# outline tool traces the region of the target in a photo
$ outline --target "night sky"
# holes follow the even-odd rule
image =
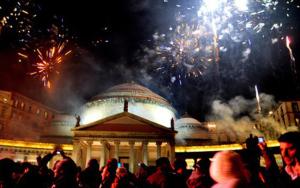
[[[79,1],[3,0],[0,3],[0,46],[0,89],[16,91],[61,111],[73,113],[78,111],[80,106],[97,94],[112,86],[126,82],[134,82],[145,86],[169,100],[181,115],[185,112],[200,120],[205,120],[206,114],[210,113],[212,101],[218,99],[225,102],[236,96],[242,96],[247,99],[255,99],[255,90],[253,86],[257,85],[260,93],[264,93],[274,96],[276,101],[294,98],[299,98],[300,86],[299,49],[300,13],[299,2],[293,1],[278,2],[273,5],[271,10],[262,5],[265,1],[254,1],[248,0],[249,11],[240,14],[234,13],[232,18],[228,19],[224,25],[218,25],[218,36],[219,62],[208,62],[210,58],[202,59],[198,69],[203,73],[195,75],[188,74],[188,56],[185,64],[172,58],[172,49],[176,49],[176,45],[170,50],[162,51],[168,55],[158,55],[153,57],[152,53],[159,52],[161,46],[170,47],[169,37],[165,37],[165,41],[155,40],[155,36],[170,36],[179,25],[196,23],[201,25],[204,16],[195,19],[196,11],[204,1],[186,0],[147,0]],[[71,54],[65,57],[60,65],[55,68],[60,74],[52,73],[49,78],[52,84],[51,88],[45,87],[39,77],[30,75],[36,67],[33,66],[37,60],[35,49],[45,50],[52,45],[65,42],[65,50],[72,50]],[[295,68],[291,70],[291,58],[285,40],[286,35],[292,40],[290,46],[295,59]],[[245,22],[239,22],[238,29],[233,30],[221,38],[222,31],[227,31],[223,28],[231,28],[230,22],[237,24],[237,19]],[[240,27],[250,20],[252,24],[251,28]],[[264,23],[261,31],[254,26],[260,23]],[[275,23],[282,23],[279,28],[271,29]],[[29,56],[29,58],[21,58],[18,52]],[[3,20],[7,16],[11,17],[4,24]],[[211,40],[203,37],[207,45]],[[185,37],[184,33],[176,37]],[[194,52],[186,54],[196,56]],[[263,14],[259,10],[267,10]],[[21,15],[11,15],[19,12]]]

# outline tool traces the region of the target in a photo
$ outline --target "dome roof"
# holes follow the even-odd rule
[[[175,122],[175,130],[179,132],[178,133],[175,138],[177,142],[180,142],[180,140],[185,139],[209,139],[208,128],[203,124],[202,123],[186,114],[179,119]]]
[[[126,83],[114,86],[99,94],[92,98],[89,102],[85,104],[81,115],[83,124],[86,124],[123,112],[124,108],[124,100],[128,101],[128,112],[139,116],[167,127],[171,127],[171,119],[176,119],[175,115],[176,111],[170,104],[167,100],[145,87],[142,86],[135,83]]]
[[[181,118],[176,121],[175,125],[178,127],[185,125],[200,126],[201,126],[201,123],[197,120],[193,118],[189,117],[184,117],[186,118]]]
[[[101,93],[92,98],[92,101],[103,100],[103,99],[114,98],[130,99],[141,100],[148,100],[154,102],[160,103],[169,106],[171,106],[166,99],[153,92],[149,89],[135,83],[123,83],[125,84],[120,84],[112,87]]]

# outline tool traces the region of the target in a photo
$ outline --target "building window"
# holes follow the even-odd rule
[[[299,112],[299,108],[297,102],[292,102],[292,108],[293,112],[298,113]]]
[[[3,102],[6,103],[8,102],[8,99],[4,98],[3,97]]]
[[[18,101],[17,99],[14,104],[15,107],[17,107],[19,102]]]
[[[295,118],[295,125],[298,127],[300,125],[300,121],[299,118]]]
[[[24,110],[25,105],[23,101],[21,104],[21,109]]]
[[[28,108],[28,112],[31,112],[32,110],[32,106],[29,106]]]
[[[44,112],[44,118],[47,119],[48,117],[48,112]]]

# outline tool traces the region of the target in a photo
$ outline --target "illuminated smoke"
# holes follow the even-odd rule
[[[274,97],[267,94],[261,93],[259,97],[260,97],[260,101],[262,110],[262,114],[257,114],[257,102],[256,98],[250,100],[243,97],[239,96],[233,98],[227,102],[225,102],[218,100],[213,101],[212,106],[212,114],[208,117],[209,121],[215,121],[217,125],[217,129],[222,132],[223,131],[227,132],[228,130],[232,130],[234,134],[237,138],[237,140],[244,141],[249,135],[251,133],[257,136],[264,136],[269,139],[275,139],[281,134],[286,131],[283,127],[270,116],[268,116],[268,112],[274,108],[275,104]]]

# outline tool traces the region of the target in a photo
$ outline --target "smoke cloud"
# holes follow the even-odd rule
[[[263,136],[269,139],[276,139],[281,134],[286,131],[283,127],[270,116],[268,112],[274,108],[276,104],[273,96],[266,94],[262,93],[260,96],[260,105],[262,109],[261,113],[258,112],[257,107],[257,102],[255,98],[251,99],[246,99],[242,96],[237,96],[233,98],[226,102],[220,100],[216,100],[212,102],[212,113],[208,116],[209,121],[213,121],[216,122],[218,131],[227,133],[232,132],[233,134],[229,136],[235,136],[237,140],[243,141],[251,134],[258,136]]]

